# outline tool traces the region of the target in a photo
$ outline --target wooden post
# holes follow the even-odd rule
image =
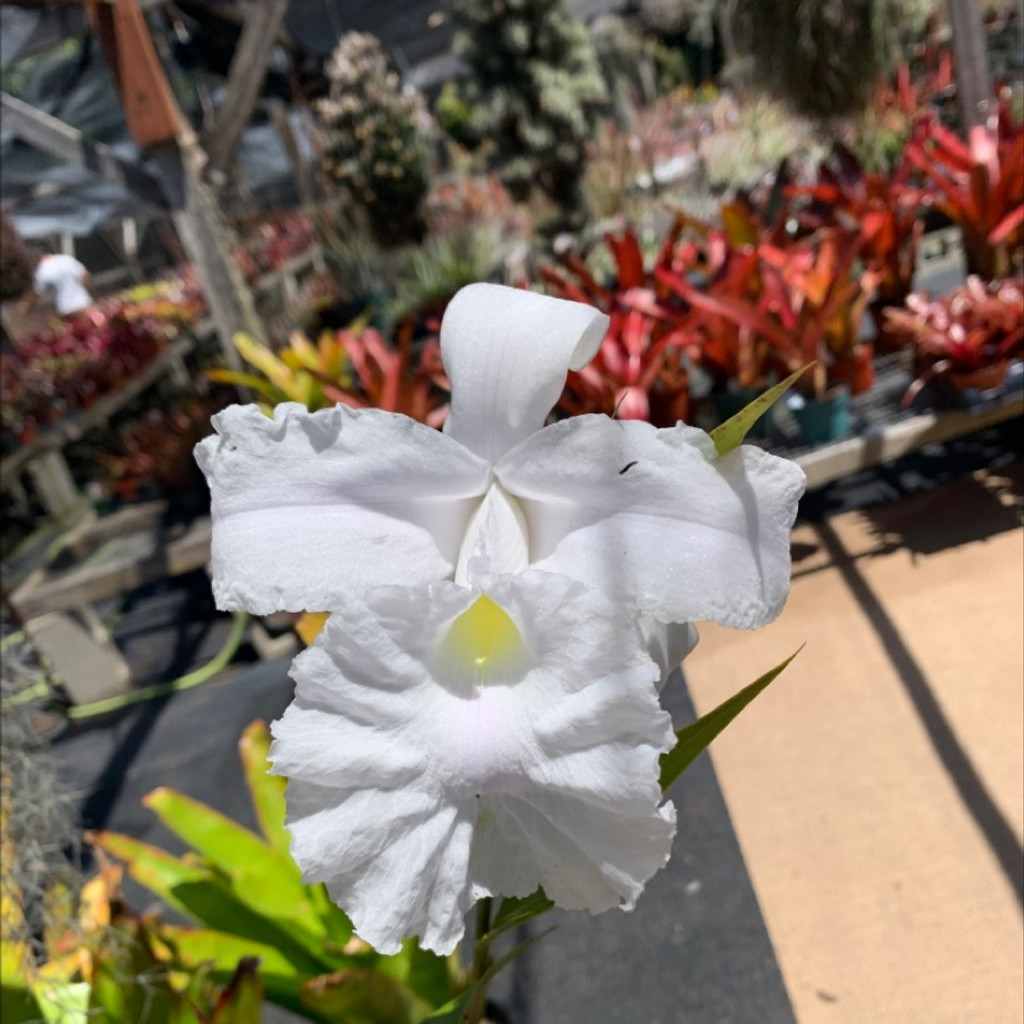
[[[204,139],[208,159],[207,174],[224,174],[231,165],[265,75],[268,62],[289,4],[289,0],[264,0],[250,5],[236,52],[230,65],[225,98],[218,112],[213,126]]]
[[[265,343],[265,334],[256,314],[254,300],[235,259],[233,234],[214,193],[202,178],[207,160],[190,124],[179,109],[158,58],[147,25],[136,0],[119,0],[116,6],[87,0],[89,13],[118,86],[130,130],[140,146],[149,146],[147,153],[157,169],[175,227],[187,255],[195,267],[229,367],[239,371],[243,366],[231,339],[242,331]]]
[[[965,132],[973,127],[985,124],[994,105],[993,85],[988,63],[985,33],[982,17],[982,5],[976,0],[947,0],[947,9],[951,28],[955,65],[957,93]]]
[[[194,265],[228,364],[233,370],[243,370],[243,364],[232,342],[235,333],[245,332],[262,344],[266,344],[266,336],[256,311],[252,293],[240,270],[234,255],[235,239],[211,186],[202,179],[203,153],[196,143],[189,145],[187,139],[183,145],[165,144],[151,148],[150,157],[159,169],[170,203],[173,222],[187,254]]]
[[[287,107],[282,101],[274,101],[269,106],[271,117],[282,142],[291,167],[301,204],[305,207],[312,206],[313,198],[308,162],[304,160],[297,140],[289,120]]]

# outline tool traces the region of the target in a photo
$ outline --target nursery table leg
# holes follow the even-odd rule
[[[89,504],[88,499],[78,490],[63,454],[57,448],[43,451],[27,463],[26,467],[34,483],[39,499],[48,515],[58,522],[65,523],[73,522],[81,517]]]

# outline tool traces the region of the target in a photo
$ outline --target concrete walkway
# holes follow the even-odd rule
[[[805,643],[803,652],[776,683],[712,746],[712,760],[799,1024],[1019,1024],[1024,1018],[1024,935],[1022,931],[1024,810],[1024,539],[1021,529],[1022,462],[871,510],[846,513],[795,531],[793,596],[777,623],[749,635],[707,627],[685,668],[694,703],[702,714]]]

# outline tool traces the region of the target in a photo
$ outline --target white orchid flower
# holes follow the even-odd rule
[[[708,619],[737,628],[759,627],[779,613],[789,591],[789,535],[805,480],[799,466],[747,445],[720,457],[706,432],[681,424],[668,429],[591,414],[543,426],[570,369],[580,369],[597,353],[608,319],[590,306],[494,285],[478,284],[463,288],[450,303],[441,326],[442,355],[452,386],[451,408],[443,435],[396,413],[338,407],[311,414],[297,404],[285,403],[268,420],[256,406],[232,407],[213,418],[219,437],[206,438],[196,450],[212,491],[214,589],[219,607],[265,614],[277,610],[339,611],[353,598],[380,584],[422,586],[448,579],[466,583],[466,566],[486,517],[498,520],[489,545],[494,570],[510,574],[529,567],[583,582],[643,616],[651,649],[666,673],[694,642],[688,623]],[[655,624],[681,624],[668,634]]]
[[[421,947],[448,955],[463,937],[465,913],[476,900],[491,895],[528,896],[540,886],[560,907],[600,912],[616,906],[631,910],[646,882],[668,859],[675,828],[675,808],[661,805],[658,759],[674,742],[669,716],[660,710],[654,684],[660,671],[644,652],[635,621],[604,596],[564,577],[532,571],[483,579],[485,590],[444,582],[419,587],[377,587],[332,615],[314,644],[293,665],[297,698],[272,729],[274,772],[288,776],[287,802],[293,854],[307,882],[325,882],[330,896],[348,912],[358,935],[384,954],[398,953],[403,938],[417,934]]]

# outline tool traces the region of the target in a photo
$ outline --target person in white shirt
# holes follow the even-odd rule
[[[41,258],[34,273],[33,284],[36,294],[51,299],[58,314],[63,317],[82,311],[93,304],[93,300],[86,287],[90,276],[84,265],[72,256],[65,254],[47,254]]]

